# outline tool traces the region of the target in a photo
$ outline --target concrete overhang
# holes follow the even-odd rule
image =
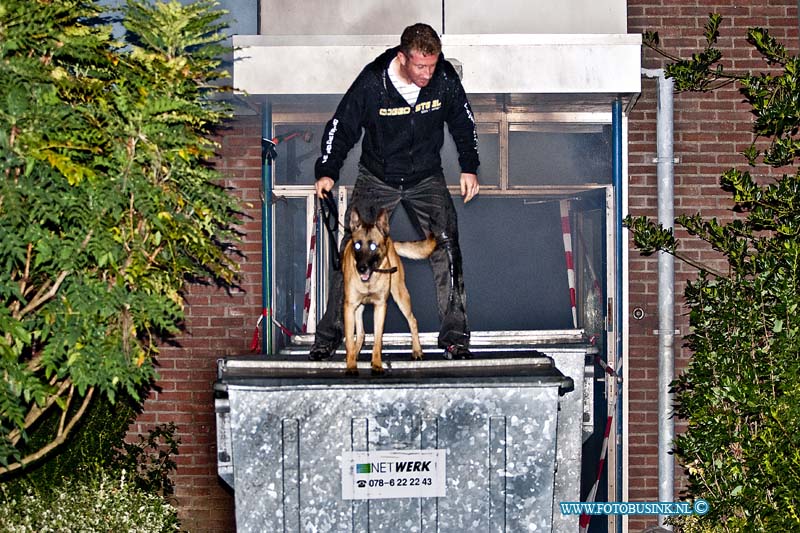
[[[442,36],[444,56],[461,66],[463,86],[468,94],[507,94],[551,96],[562,103],[573,95],[576,102],[597,103],[620,97],[628,103],[641,91],[641,36],[637,34],[512,34],[448,35]],[[386,49],[396,45],[399,37],[354,35],[348,36],[259,36],[238,35],[233,38],[234,52],[233,83],[236,90],[247,94],[278,95],[302,95],[343,94],[363,67]]]

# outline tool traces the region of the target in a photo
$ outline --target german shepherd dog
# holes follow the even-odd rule
[[[437,245],[432,235],[425,240],[405,242],[394,242],[389,235],[388,214],[382,209],[373,224],[365,223],[356,208],[352,208],[349,223],[351,238],[346,245],[342,257],[342,270],[344,281],[344,330],[346,350],[346,373],[350,375],[357,374],[357,358],[363,345],[365,334],[363,323],[364,304],[373,304],[374,330],[374,343],[372,352],[371,367],[373,373],[382,373],[382,338],[388,300],[390,293],[407,320],[412,337],[412,358],[421,359],[423,354],[419,339],[417,321],[412,312],[410,296],[405,284],[404,269],[399,256],[411,259],[423,259],[428,257]]]

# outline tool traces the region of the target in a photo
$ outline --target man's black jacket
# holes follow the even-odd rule
[[[410,106],[394,87],[388,77],[387,68],[399,49],[393,47],[382,54],[364,68],[343,97],[332,119],[327,123],[322,139],[322,155],[315,164],[315,179],[327,176],[337,181],[341,167],[348,153],[364,131],[361,162],[375,176],[394,186],[411,185],[428,176],[442,172],[440,153],[443,143],[444,132],[443,123],[447,123],[456,145],[462,172],[476,174],[479,163],[474,117],[460,80],[453,66],[440,55],[434,74],[428,85],[422,88],[415,106]]]

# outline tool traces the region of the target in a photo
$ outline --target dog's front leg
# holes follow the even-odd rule
[[[373,373],[383,373],[382,360],[382,337],[387,309],[386,300],[374,303],[374,342],[372,354],[371,367]]]
[[[365,333],[363,321],[363,316],[365,305],[361,304],[356,308],[355,315],[355,335],[356,339],[355,344],[355,350],[356,354],[360,354],[362,348],[364,343],[365,337]]]
[[[349,301],[345,301],[344,310],[344,331],[346,351],[346,374],[351,375],[358,374],[357,363],[358,350],[356,349],[355,328],[356,305]]]

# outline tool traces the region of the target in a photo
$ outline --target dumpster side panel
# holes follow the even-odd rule
[[[236,494],[237,530],[242,532],[289,531],[339,532],[348,531],[551,531],[555,463],[558,386],[528,386],[517,383],[512,385],[431,387],[407,385],[383,386],[357,386],[261,387],[229,385]],[[412,498],[357,500],[342,500],[341,460],[343,452],[433,449],[446,449],[446,496],[442,498]]]

